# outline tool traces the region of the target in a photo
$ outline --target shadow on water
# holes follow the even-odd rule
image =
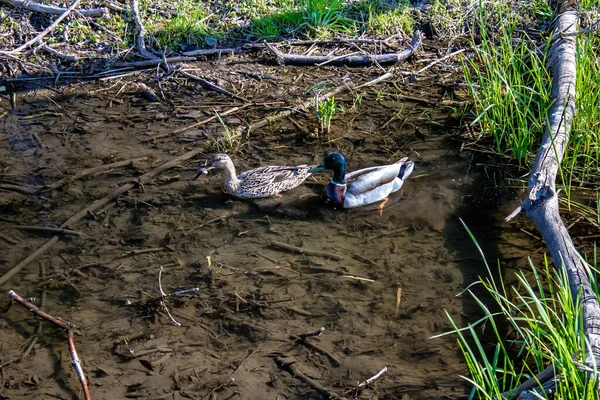
[[[461,398],[468,388],[457,376],[467,372],[453,337],[428,339],[451,329],[445,310],[458,322],[475,321],[480,313],[469,298],[454,296],[484,272],[479,256],[457,217],[463,217],[494,256],[500,211],[490,209],[482,200],[481,180],[469,154],[460,153],[450,137],[457,122],[446,113],[399,100],[398,87],[386,86],[385,90],[365,89],[362,105],[351,111],[352,95],[339,96],[335,101],[348,106],[334,118],[331,136],[319,139],[298,132],[302,126],[310,133],[315,124],[310,116],[296,115],[251,135],[233,157],[239,172],[258,165],[287,165],[319,162],[325,151],[340,151],[347,157],[349,170],[393,162],[407,155],[417,164],[398,202],[390,202],[381,215],[376,210],[340,211],[324,207],[319,198],[328,174],[313,175],[304,185],[278,198],[251,202],[233,200],[220,192],[223,176],[216,173],[191,182],[197,163],[209,158],[209,152],[125,194],[76,225],[85,235],[62,241],[9,285],[27,297],[47,292],[47,310],[75,323],[86,335],[77,342],[97,398],[119,398],[138,395],[159,396],[180,392],[193,396],[206,396],[216,391],[224,399],[242,392],[244,398],[309,398],[315,394],[276,366],[271,354],[293,357],[301,371],[341,394],[386,366],[390,369],[373,389],[384,399]],[[39,197],[3,192],[1,208],[3,231],[9,232],[8,220],[22,224],[55,226],[126,181],[223,132],[218,122],[156,143],[142,141],[149,135],[164,133],[213,114],[206,102],[221,110],[229,105],[219,96],[204,97],[185,91],[175,93],[172,106],[150,104],[133,94],[97,89],[49,100],[40,95],[22,99],[20,111],[1,122],[12,136],[35,132],[49,148],[16,154],[13,146],[4,140],[0,146],[3,179],[21,185],[32,181],[53,182],[86,167],[136,157],[149,157],[127,169],[108,171]],[[40,348],[17,366],[7,365],[4,372],[16,377],[5,393],[12,397],[43,390],[57,396],[70,396],[49,374],[54,368],[47,349]],[[303,96],[305,88],[324,79],[339,80],[344,71],[304,72],[299,81],[293,67],[282,78],[290,87],[249,87],[248,94],[267,102],[294,95]],[[0,343],[10,359],[20,355],[14,343],[23,343],[34,335],[25,312],[14,306],[3,315]],[[14,242],[2,255],[2,273],[40,246],[45,238],[10,230]],[[183,327],[172,326],[156,299],[158,268],[163,265],[162,284],[166,292],[197,286],[200,290],[192,295],[169,299],[171,312]],[[289,336],[312,332],[325,326],[325,334],[310,340],[342,361],[340,366],[322,352],[298,345]],[[421,96],[438,97],[429,81],[399,86]],[[43,377],[43,385],[25,385],[21,380],[22,368]],[[245,115],[226,117],[226,124],[240,124],[243,118],[257,118],[257,110]],[[293,253],[273,245],[274,241],[302,248],[306,253]],[[64,384],[75,392],[78,382],[71,376]],[[62,115],[47,113],[35,119],[23,119],[49,109]],[[140,255],[131,251],[143,249],[153,250]],[[53,352],[65,345],[57,339]],[[37,270],[45,266],[42,279]]]

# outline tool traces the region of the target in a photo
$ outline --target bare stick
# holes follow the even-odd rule
[[[317,256],[332,259],[338,261],[344,260],[344,257],[340,255],[323,251],[317,251],[309,250],[277,241],[271,241],[271,245],[275,247],[283,249],[291,252],[295,252],[299,253],[313,256]]]
[[[275,362],[281,367],[287,370],[292,373],[293,377],[297,378],[307,384],[315,390],[328,398],[339,399],[344,400],[346,399],[335,392],[326,388],[319,383],[307,376],[296,366],[295,361],[289,361],[279,356],[275,357]]]
[[[48,232],[60,234],[79,236],[83,236],[82,232],[67,229],[39,226],[14,225],[10,228],[29,231]]]
[[[202,56],[217,55],[220,57],[221,54],[230,54],[237,53],[243,50],[239,48],[218,48],[216,49],[202,49],[185,52],[181,53],[185,56]]]
[[[67,9],[47,28],[42,32],[32,39],[15,49],[6,53],[8,54],[12,54],[20,52],[40,40],[52,31],[53,31],[56,26],[64,19],[74,10],[81,0],[74,0],[68,9]]]
[[[461,49],[459,50],[454,52],[447,55],[436,60],[424,67],[415,72],[417,75],[421,73],[435,65],[453,56],[461,53],[467,50],[468,49]]]
[[[337,367],[341,366],[342,363],[340,359],[332,353],[326,350],[307,340],[310,337],[320,336],[326,329],[323,327],[318,330],[314,332],[306,334],[296,335],[291,335],[290,338],[296,341],[296,342],[314,350],[328,357],[333,364]]]
[[[50,5],[41,4],[33,1],[23,0],[0,0],[0,3],[8,4],[16,8],[20,7],[30,11],[42,13],[59,15],[63,14],[67,10],[63,8]],[[104,16],[108,13],[108,9],[104,7],[89,9],[84,9],[74,10],[74,12],[83,16],[88,17],[100,17]]]
[[[34,304],[28,301],[18,294],[12,290],[8,290],[8,295],[9,299],[15,301],[29,310],[34,314],[54,324],[67,331],[72,330],[75,334],[81,335],[81,333],[74,325],[69,322],[64,321],[59,318],[54,317],[46,313],[40,309]]]
[[[35,194],[40,190],[39,186],[38,188],[33,187],[35,188],[26,187],[10,184],[6,184],[0,183],[0,190],[4,190],[13,191],[25,194]]]
[[[374,382],[372,381],[374,381],[382,376],[388,369],[389,368],[385,367],[381,370],[375,375],[363,382],[359,384],[358,385],[359,388],[368,386]]]
[[[167,133],[163,134],[156,135],[148,139],[143,140],[142,143],[170,136],[181,133],[190,129],[198,127],[203,125],[216,119],[218,119],[216,115],[208,118],[199,122],[183,127]],[[228,115],[243,109],[249,106],[251,104],[247,104],[240,106],[231,108],[220,114],[221,117]]]
[[[342,65],[347,66],[365,66],[381,64],[399,63],[409,58],[420,45],[423,38],[423,34],[417,30],[414,34],[411,42],[407,48],[401,52],[375,55],[360,55],[332,56],[316,56],[292,54],[284,54],[269,43],[265,43],[268,49],[276,56],[276,60],[279,65],[297,65],[302,66],[317,65],[327,63],[338,66]]]
[[[182,325],[174,319],[170,312],[166,298],[172,296],[187,294],[187,293],[194,292],[199,290],[199,288],[194,288],[177,291],[169,294],[165,293],[162,288],[162,284],[161,280],[162,276],[163,266],[161,266],[159,270],[158,279],[158,284],[159,290],[161,297],[160,306],[164,309],[171,321],[173,325],[180,327]]]
[[[24,299],[18,294],[12,290],[8,290],[8,298],[23,306],[41,318],[46,320],[63,329],[67,332],[68,344],[72,359],[73,366],[80,380],[84,394],[86,400],[91,400],[89,389],[85,375],[81,366],[81,362],[77,354],[77,353],[74,341],[74,334],[82,335],[81,333],[73,324],[47,314],[32,303]]]
[[[81,366],[81,362],[78,356],[74,341],[74,333],[72,329],[70,329],[67,334],[68,338],[68,345],[71,355],[72,360],[72,364],[77,373],[78,376],[81,383],[84,394],[84,398],[87,400],[91,400],[91,396],[89,391],[89,387],[83,370]]]
[[[54,49],[47,45],[42,45],[41,48],[52,55],[67,60],[67,61],[76,62],[79,60],[79,56],[62,53]]]
[[[215,91],[219,93],[225,94],[237,100],[239,100],[245,103],[249,103],[250,101],[242,97],[236,95],[200,77],[187,72],[181,69],[180,73],[185,76],[200,83],[201,86],[207,89]]]
[[[149,59],[158,59],[158,57],[147,50],[145,43],[145,38],[146,32],[143,24],[141,20],[139,11],[138,0],[131,0],[131,9],[135,21],[136,27],[138,31],[137,44],[138,50],[143,57]]]
[[[105,172],[109,170],[126,166],[133,164],[134,162],[146,160],[148,157],[140,157],[131,159],[103,165],[96,167],[85,169],[78,172],[71,176],[62,179],[52,184],[47,187],[42,189],[42,193],[43,192],[54,190],[62,186],[71,181],[75,180],[80,179],[87,176],[100,173]]]
[[[128,62],[121,62],[115,63],[115,67],[121,68],[122,67],[146,67],[153,66],[164,63],[173,64],[184,62],[196,61],[196,57],[187,57],[180,56],[174,57],[164,59],[156,57],[152,59],[142,61]]]
[[[134,187],[139,183],[150,180],[154,178],[161,173],[177,165],[183,161],[185,161],[203,152],[203,148],[196,148],[157,167],[138,178],[137,182],[133,182],[127,183],[114,190],[103,198],[91,204],[87,207],[74,215],[59,227],[62,228],[67,228],[89,214],[103,207],[111,201]],[[55,235],[42,246],[29,256],[7,272],[0,278],[0,286],[7,282],[13,276],[36,259],[54,245],[59,240],[59,236]]]

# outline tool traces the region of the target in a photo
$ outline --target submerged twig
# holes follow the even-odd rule
[[[280,356],[275,356],[275,362],[281,367],[288,370],[292,375],[294,377],[302,381],[327,398],[330,398],[344,400],[346,399],[342,396],[341,396],[335,392],[326,388],[322,385],[306,375],[300,370],[294,361],[289,361],[284,358]]]
[[[12,300],[23,306],[41,318],[46,320],[63,329],[67,332],[67,339],[74,369],[75,369],[81,383],[84,394],[86,400],[90,400],[91,398],[87,381],[83,370],[81,366],[81,362],[77,354],[77,353],[74,341],[74,334],[82,335],[81,333],[72,323],[64,321],[59,318],[54,317],[46,313],[32,303],[24,299],[18,294],[12,290],[9,290],[8,297]]]
[[[296,252],[307,255],[318,256],[335,260],[340,261],[344,259],[344,257],[340,255],[333,253],[322,251],[318,251],[310,250],[280,242],[276,241],[271,241],[271,245],[278,248],[286,250],[292,252]]]

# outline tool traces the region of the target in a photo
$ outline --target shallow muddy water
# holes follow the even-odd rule
[[[499,223],[507,200],[481,188],[480,170],[449,135],[456,124],[448,110],[433,105],[443,97],[428,79],[413,82],[362,90],[362,102],[352,109],[354,97],[349,94],[335,98],[346,110],[335,115],[331,135],[317,140],[309,134],[315,127],[311,117],[298,114],[249,135],[233,158],[239,171],[260,165],[319,163],[325,151],[338,150],[346,156],[349,170],[391,162],[407,155],[416,163],[401,200],[385,208],[381,216],[375,211],[345,212],[326,208],[318,198],[328,174],[318,174],[281,198],[249,202],[234,200],[221,193],[222,175],[216,172],[192,182],[197,164],[209,159],[209,151],[140,185],[72,226],[83,236],[66,236],[2,287],[32,298],[49,313],[75,323],[84,335],[75,339],[95,399],[139,398],[237,398],[248,399],[319,398],[319,394],[275,364],[276,355],[292,361],[305,374],[344,397],[407,399],[460,398],[469,390],[458,375],[468,373],[453,337],[429,338],[452,328],[445,311],[462,325],[479,317],[476,305],[457,294],[486,271],[458,218],[463,218],[494,258],[508,251],[514,267],[536,245],[524,234]],[[0,191],[1,238],[0,276],[42,245],[51,235],[15,230],[11,224],[56,226],[121,185],[210,139],[224,131],[217,121],[152,143],[144,139],[194,123],[231,107],[229,98],[198,93],[190,85],[170,86],[171,106],[147,102],[138,90],[109,82],[19,94],[14,110],[3,100],[0,140],[1,181],[26,186],[50,184],[88,167],[145,156],[129,166],[73,181],[42,196]],[[63,333],[3,298],[0,330],[2,394],[15,398],[72,398],[81,394]],[[332,88],[347,72],[285,69],[281,83],[247,81],[243,95],[267,103],[302,97],[307,86],[328,78]],[[198,292],[169,298],[169,311],[182,327],[173,326],[159,303],[158,276],[161,265],[164,292],[198,287]],[[282,104],[269,104],[223,118],[231,126],[257,120]],[[324,334],[307,340],[330,353],[331,357],[289,338],[323,328]],[[385,367],[389,370],[373,386],[358,392],[355,386]],[[335,256],[290,253],[272,242],[283,243]],[[426,98],[432,105],[402,100],[403,95]],[[242,72],[253,67],[239,64],[230,68]],[[36,144],[30,133],[36,133],[46,148]],[[21,357],[35,336],[35,343],[25,357]],[[262,73],[275,74],[268,66]]]

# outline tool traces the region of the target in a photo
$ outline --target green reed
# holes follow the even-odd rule
[[[554,397],[562,400],[599,399],[595,383],[595,372],[590,379],[578,364],[584,363],[586,347],[580,301],[573,301],[567,277],[564,273],[555,271],[545,257],[541,273],[530,259],[531,270],[527,275],[524,270],[516,273],[518,285],[508,287],[502,279],[500,264],[495,277],[475,237],[465,225],[467,231],[482,257],[488,276],[480,277],[479,281],[469,286],[463,293],[469,295],[478,304],[485,316],[463,328],[459,328],[449,315],[454,330],[437,336],[456,334],[471,375],[463,378],[473,384],[469,399],[502,399],[520,384],[552,364],[555,368],[557,380]],[[486,303],[473,292],[474,285],[481,285],[493,301],[491,305]],[[594,266],[587,264],[591,273],[590,278],[596,291],[595,281],[597,270]],[[501,332],[498,326],[510,327],[508,334]],[[482,334],[484,328],[488,333],[485,340]],[[548,394],[540,393],[541,398],[548,398]],[[490,346],[490,335],[495,343]],[[596,261],[596,248],[592,257]]]

